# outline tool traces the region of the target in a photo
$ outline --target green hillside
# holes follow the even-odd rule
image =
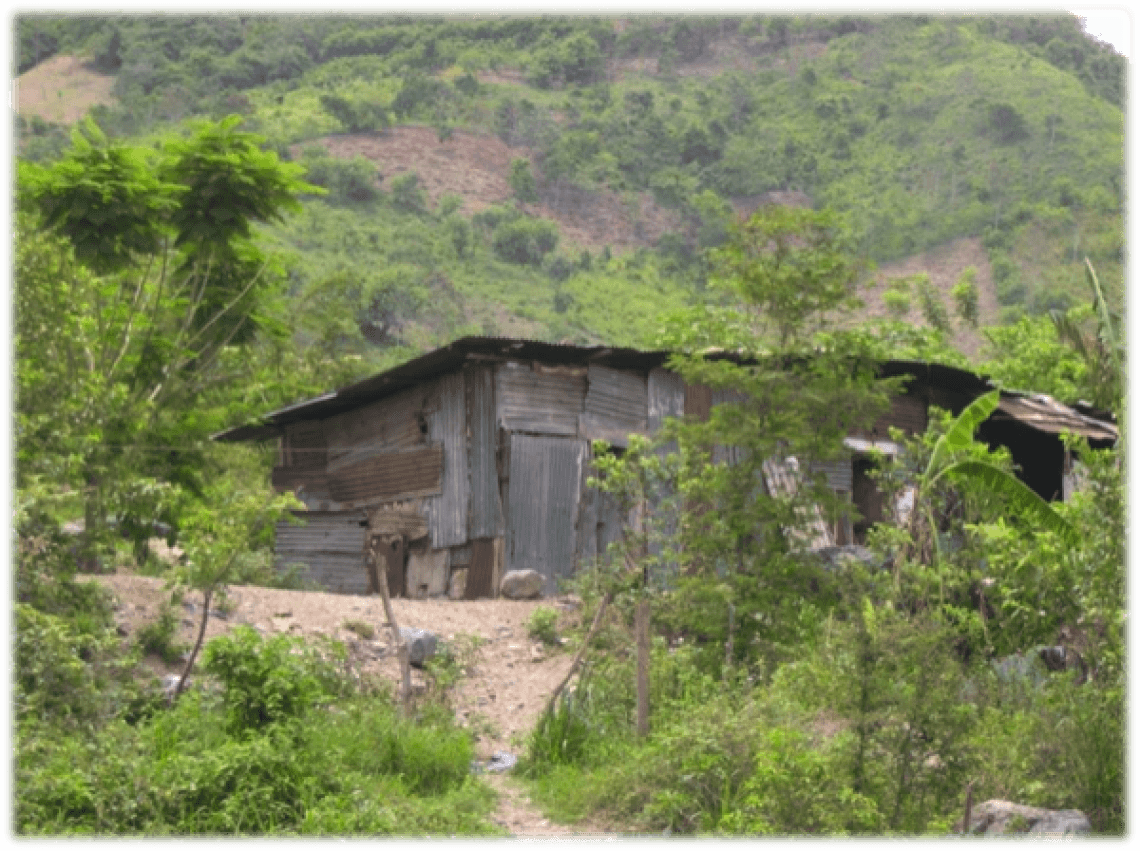
[[[330,194],[272,232],[297,258],[291,273],[293,295],[303,299],[343,297],[358,327],[388,316],[390,331],[381,341],[422,348],[461,332],[518,333],[542,338],[644,343],[654,334],[654,311],[699,298],[707,275],[701,252],[719,243],[731,218],[764,202],[791,198],[843,213],[868,257],[886,263],[968,236],[983,239],[1001,313],[984,319],[1007,321],[1086,300],[1080,262],[1089,255],[1111,293],[1122,293],[1123,59],[1081,34],[1076,17],[842,16],[671,18],[216,17],[21,17],[18,22],[19,68],[25,71],[57,53],[77,53],[114,78],[115,104],[91,110],[107,132],[145,139],[196,115],[244,114],[245,128],[265,135],[283,156],[300,159]],[[441,197],[417,196],[414,178],[367,159],[330,156],[317,143],[331,135],[384,135],[409,124],[432,128],[442,145],[459,133],[495,134],[522,163],[507,197],[473,195],[457,183]],[[588,218],[606,201],[631,209],[647,196],[673,226],[637,235],[641,250],[575,242],[558,201],[576,192]],[[42,121],[21,121],[20,149],[28,158],[51,158],[67,135]],[[338,339],[345,350],[380,356],[365,335],[309,328],[298,339]],[[421,189],[436,175],[417,173]]]

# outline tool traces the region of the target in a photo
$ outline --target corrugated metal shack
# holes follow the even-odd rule
[[[333,592],[373,594],[384,580],[393,596],[468,598],[494,596],[504,570],[533,568],[545,575],[549,593],[581,564],[590,562],[619,536],[623,520],[611,498],[587,485],[593,439],[624,448],[631,433],[650,434],[669,416],[706,416],[711,406],[730,400],[732,394],[688,385],[664,367],[668,353],[604,347],[588,347],[471,336],[348,387],[270,413],[260,422],[215,435],[217,440],[279,440],[279,461],[272,474],[274,487],[293,489],[305,504],[304,525],[281,524],[277,533],[278,565],[302,564],[305,577]],[[882,365],[883,375],[913,375],[907,390],[869,433],[849,438],[850,459],[822,467],[833,490],[849,495],[869,521],[881,512],[867,474],[869,449],[891,450],[886,429],[893,425],[911,433],[924,430],[930,403],[956,411],[990,387],[973,373],[932,364],[897,361]],[[997,442],[1029,440],[1056,465],[1032,484],[1049,499],[1061,493],[1066,460],[1057,432],[1078,424],[1099,440],[1115,440],[1115,427],[1051,401],[1047,412],[1035,398],[1010,396],[987,425]],[[843,543],[860,538],[861,527],[820,529],[825,541]]]

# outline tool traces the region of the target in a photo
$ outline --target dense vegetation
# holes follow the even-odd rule
[[[1090,401],[1122,418],[1121,62],[1064,17],[637,18],[620,25],[589,18],[19,17],[16,27],[21,71],[57,53],[78,52],[115,77],[116,102],[73,131],[21,118],[15,206],[15,814],[18,833],[483,833],[488,792],[467,778],[471,743],[435,705],[399,719],[386,691],[346,676],[336,646],[302,649],[239,632],[189,654],[203,687],[167,699],[138,663],[144,651],[174,658],[168,617],[124,644],[104,598],[78,575],[126,566],[157,573],[146,540],[161,533],[188,554],[167,578],[210,599],[232,582],[284,583],[271,567],[271,525],[293,502],[269,490],[270,449],[212,445],[211,432],[376,371],[464,333],[755,352],[753,369],[680,357],[674,366],[689,378],[744,394],[705,424],[677,424],[673,457],[635,448],[596,472],[631,507],[652,488],[664,501],[660,528],[632,530],[619,559],[582,579],[582,596],[619,613],[592,642],[584,677],[534,732],[524,770],[563,817],[601,811],[636,829],[729,833],[943,833],[959,814],[966,781],[981,796],[1084,809],[1103,833],[1123,830],[1123,446],[1104,454],[1082,449],[1086,488],[1048,514],[1005,487],[1010,460],[970,441],[972,429],[941,420],[880,473],[885,490],[916,480],[922,511],[878,526],[871,543],[886,571],[851,563],[829,572],[805,559],[792,533],[806,515],[797,499],[753,498],[758,465],[779,450],[827,459],[843,431],[881,407],[886,391],[867,366],[884,355],[966,362],[946,341],[955,324],[978,322],[974,274],[964,274],[946,304],[921,276],[891,285],[893,303],[920,298],[928,328],[891,320],[855,327],[849,313],[869,265],[967,235],[984,239],[1008,324],[988,329],[988,368],[1001,384]],[[458,194],[430,201],[418,174],[381,175],[366,158],[336,159],[317,140],[411,124],[496,134],[522,151],[509,170],[512,197],[468,215]],[[680,224],[653,244],[625,253],[574,244],[534,206],[571,192],[650,193]],[[627,621],[645,600],[653,610],[649,732],[640,731]],[[1044,644],[1078,649],[1084,673],[1010,672]],[[769,207],[739,224],[730,205],[769,192],[800,193],[825,212]],[[713,445],[740,447],[736,465],[709,467]],[[846,509],[817,488],[804,490],[828,513]],[[773,261],[770,243],[792,250],[793,262]],[[62,525],[81,516],[82,534],[63,534]]]
[[[570,189],[646,193],[681,215],[680,229],[661,238],[641,263],[671,298],[692,297],[707,277],[701,251],[722,241],[731,206],[770,192],[793,192],[846,215],[864,253],[882,263],[968,235],[984,238],[1005,320],[1084,302],[1081,262],[1089,255],[1113,299],[1122,294],[1123,59],[1084,36],[1073,16],[760,17],[632,18],[621,24],[592,18],[272,17],[21,17],[18,28],[19,67],[24,70],[56,52],[78,52],[115,77],[116,105],[93,110],[106,132],[144,136],[195,115],[244,114],[247,128],[267,135],[282,154],[331,133],[381,132],[397,124],[430,125],[442,139],[457,130],[490,132],[533,151],[532,187],[516,197],[549,200]],[[525,221],[480,226],[445,203],[431,215],[412,187],[376,175],[365,160],[345,161],[305,154],[302,158],[333,204],[376,235],[356,257],[295,272],[298,287],[318,287],[336,273],[391,292],[389,310],[417,348],[471,328],[501,329],[506,323],[481,306],[502,301],[532,337],[647,342],[651,328],[605,322],[612,304],[647,301],[641,271],[607,267],[606,288],[597,285],[597,257],[521,233],[550,223]],[[341,218],[314,200],[307,215],[321,222],[302,239],[295,231],[279,235],[309,255],[318,244],[335,254]],[[27,156],[49,156],[60,148],[60,132],[39,122],[21,135]],[[371,268],[400,264],[417,266],[416,275],[397,285],[368,282]],[[452,321],[416,322],[425,282]],[[402,247],[408,242],[454,247],[427,261]],[[356,334],[351,341],[368,352],[400,336]]]

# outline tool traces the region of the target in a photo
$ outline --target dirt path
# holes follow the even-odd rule
[[[543,709],[548,696],[570,667],[571,653],[559,650],[552,651],[529,639],[525,622],[538,605],[555,606],[561,613],[560,625],[570,625],[579,617],[575,602],[568,599],[533,601],[486,600],[468,601],[395,599],[392,606],[399,626],[428,629],[457,649],[462,671],[449,696],[460,724],[472,730],[477,758],[484,762],[500,751],[520,755],[527,735]],[[232,586],[220,611],[213,611],[207,626],[207,640],[244,623],[266,635],[289,634],[307,638],[327,636],[344,642],[355,670],[365,674],[377,674],[397,682],[398,671],[380,598],[274,589],[251,586]],[[515,836],[598,835],[603,831],[591,825],[568,826],[551,823],[528,799],[517,780],[501,773],[485,772],[481,775],[499,794],[499,806],[492,819]],[[162,606],[171,599],[163,580],[126,573],[93,577],[115,593],[117,625],[129,635],[157,618]],[[181,604],[178,640],[192,645],[200,617],[200,594],[188,593]],[[421,694],[433,685],[423,672],[413,670],[413,690]],[[152,666],[159,675],[182,673],[180,665],[167,666],[153,659]],[[361,637],[359,623],[373,627],[373,638]]]

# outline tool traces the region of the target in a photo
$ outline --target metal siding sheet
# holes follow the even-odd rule
[[[467,541],[468,473],[464,380],[462,371],[443,376],[437,381],[433,395],[434,409],[427,416],[429,438],[434,442],[442,444],[444,452],[442,485],[440,496],[427,500],[427,514],[431,543],[434,548],[442,548],[462,544]]]
[[[816,461],[809,464],[808,469],[811,474],[823,473],[826,478],[828,488],[834,492],[844,492],[849,494],[852,492],[853,470],[850,458],[842,458],[825,461]]]
[[[330,465],[329,480],[329,492],[336,501],[346,503],[389,501],[440,492],[444,465],[444,448],[437,446],[376,454],[369,458],[350,465]]]
[[[546,592],[551,593],[557,590],[556,577],[573,575],[575,564],[575,543],[582,469],[587,447],[585,441],[569,438],[512,434],[511,439],[510,486],[508,529],[508,570],[534,569],[546,576]]]
[[[324,422],[329,462],[358,450],[371,448],[382,450],[412,447],[426,443],[422,425],[425,388],[414,386],[389,398],[331,417]]]
[[[275,551],[275,563],[279,570],[293,564],[304,564],[304,578],[333,593],[368,594],[368,582],[363,553],[365,530],[361,524],[363,517],[359,512],[330,513],[302,512],[298,514],[308,521],[305,526],[299,526],[283,521],[278,523]]]
[[[648,427],[648,394],[645,376],[634,372],[616,370],[592,364],[588,367],[587,388],[584,403],[584,414],[613,423],[612,427],[644,433]]]
[[[582,411],[586,388],[586,378],[584,372],[536,371],[528,364],[508,362],[499,365],[495,372],[494,394],[499,423],[508,430],[544,434],[576,436],[578,428],[578,416]]]
[[[497,429],[494,411],[494,372],[488,365],[467,369],[464,374],[467,412],[469,483],[468,527],[467,534],[472,539],[496,537],[502,530],[502,509],[500,497],[496,456]]]
[[[668,417],[679,418],[684,415],[685,387],[683,379],[677,374],[667,369],[655,368],[649,372],[647,386],[648,428],[650,433],[656,433]]]
[[[295,469],[322,469],[327,461],[325,433],[322,422],[318,420],[295,423],[287,427],[283,442],[286,456],[284,466]]]

